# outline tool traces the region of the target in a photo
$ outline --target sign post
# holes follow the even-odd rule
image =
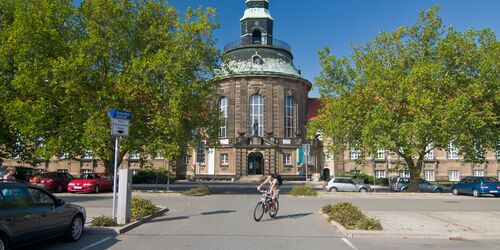
[[[312,145],[308,144],[302,144],[302,150],[304,155],[305,167],[305,171],[306,185],[307,187],[308,181],[308,167],[309,163],[310,147]]]
[[[111,119],[111,135],[115,136],[115,141],[114,164],[113,193],[112,216],[114,220],[120,224],[125,224],[127,219],[126,214],[130,212],[120,213],[118,220],[116,214],[116,198],[117,186],[118,157],[119,147],[118,138],[121,137],[128,136],[129,132],[129,123],[132,115],[129,111],[113,110],[108,110],[108,113]],[[120,188],[121,192],[120,193],[122,197],[128,197],[129,190],[124,190]],[[123,178],[120,178],[120,184],[123,181],[128,181],[129,178],[127,174],[124,174]],[[125,198],[125,204],[129,203],[129,198],[128,200]],[[129,208],[131,207],[126,205],[124,206]],[[128,169],[125,170],[128,172]],[[121,202],[119,205],[123,203]]]

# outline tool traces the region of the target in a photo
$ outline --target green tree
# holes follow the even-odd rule
[[[438,7],[433,7],[427,11],[422,11],[417,22],[410,27],[401,27],[392,33],[381,32],[374,40],[363,45],[355,46],[351,58],[338,58],[332,55],[327,47],[318,52],[323,71],[316,81],[322,95],[325,105],[320,112],[320,119],[310,127],[322,130],[325,137],[333,139],[332,150],[341,152],[349,147],[359,149],[366,155],[374,155],[378,149],[384,149],[402,158],[411,175],[410,191],[418,191],[418,179],[421,174],[426,153],[435,148],[448,149],[451,141],[468,161],[482,161],[486,150],[494,149],[498,138],[499,96],[499,71],[500,47],[494,33],[488,29],[476,31],[459,32],[452,27],[444,27],[438,13]]]
[[[208,80],[219,59],[219,52],[214,47],[212,32],[217,25],[213,20],[216,12],[212,9],[188,9],[181,17],[174,7],[163,1],[125,0],[85,0],[77,7],[68,0],[53,1],[42,0],[38,1],[14,1],[14,12],[27,12],[15,15],[13,24],[6,28],[15,41],[25,41],[25,51],[40,49],[39,66],[27,69],[18,66],[31,60],[21,53],[20,44],[9,44],[0,49],[12,56],[14,68],[12,80],[7,80],[7,101],[2,104],[2,110],[6,110],[9,123],[37,145],[37,154],[47,157],[67,152],[73,157],[78,157],[88,150],[92,152],[93,156],[102,160],[109,171],[112,167],[114,139],[110,134],[110,119],[107,115],[107,109],[121,109],[133,112],[129,136],[121,140],[120,161],[127,152],[134,149],[146,154],[160,154],[170,161],[179,156],[188,142],[193,139],[193,131],[203,129],[208,118],[207,113],[211,112],[205,103],[213,93],[216,83]],[[31,22],[25,25],[16,25],[23,18]]]

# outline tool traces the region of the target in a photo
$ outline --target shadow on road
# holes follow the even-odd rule
[[[202,215],[211,215],[218,214],[233,213],[237,211],[234,210],[217,210],[219,211],[205,212],[199,213]]]
[[[298,214],[280,215],[279,215],[274,218],[266,219],[268,220],[264,220],[261,222],[267,222],[276,220],[287,219],[296,219],[311,215],[312,213],[298,213]]]
[[[182,216],[170,217],[165,217],[165,216],[158,218],[154,219],[147,223],[152,223],[163,222],[174,221],[188,219],[191,217],[203,215],[204,216],[215,215],[220,214],[224,214],[238,212],[235,210],[216,210],[218,211],[203,212],[198,214]]]

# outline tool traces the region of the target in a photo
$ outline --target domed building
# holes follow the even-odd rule
[[[285,42],[275,39],[273,30],[274,20],[270,13],[268,0],[245,0],[246,8],[241,20],[241,37],[225,46],[223,55],[224,61],[222,69],[216,79],[219,83],[218,96],[218,105],[224,121],[219,130],[218,145],[214,147],[199,143],[196,154],[194,174],[198,176],[210,175],[239,177],[248,176],[260,176],[276,172],[282,175],[297,175],[303,171],[297,168],[302,162],[302,154],[301,145],[305,142],[308,94],[312,86],[310,82],[302,77],[300,70],[294,66],[291,47]]]

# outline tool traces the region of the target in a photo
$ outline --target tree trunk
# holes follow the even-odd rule
[[[408,165],[408,166],[410,173],[410,181],[408,189],[409,192],[420,192],[419,188],[420,180],[420,175],[422,170],[423,162],[420,158],[416,161],[416,165],[411,159],[411,165]]]

